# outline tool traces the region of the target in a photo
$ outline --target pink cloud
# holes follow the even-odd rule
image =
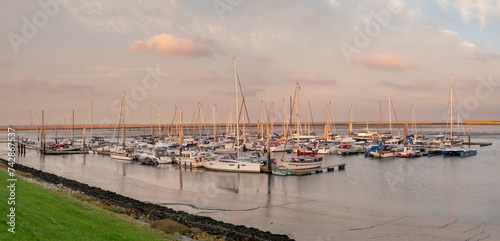
[[[397,54],[388,55],[390,54],[384,54],[386,55],[363,56],[351,59],[353,63],[362,65],[369,68],[377,68],[387,70],[403,70],[417,68],[418,64],[404,58]]]
[[[326,78],[320,75],[295,75],[290,78],[293,82],[295,82],[307,84],[313,84],[322,85],[335,84],[337,83],[336,80],[335,80],[331,78]]]
[[[187,39],[180,39],[174,36],[167,34],[161,34],[151,38],[145,42],[139,40],[133,43],[129,50],[129,51],[133,52],[150,53],[156,53],[157,55],[161,55],[188,56],[194,57],[201,56],[210,56],[214,53],[209,47],[202,43]]]

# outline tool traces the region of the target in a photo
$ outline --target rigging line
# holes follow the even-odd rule
[[[114,139],[116,132],[116,131],[119,126],[122,119],[122,111],[121,113],[122,108],[122,106],[120,109],[119,119],[116,125],[115,126],[112,138],[110,139],[112,140]],[[123,96],[122,98],[122,102],[121,106],[123,105]]]
[[[351,110],[353,109],[350,108],[348,113],[346,121],[344,126],[344,130],[342,135],[345,136],[347,125],[348,122],[349,124],[349,118],[351,114]]]
[[[333,113],[331,102],[329,102],[329,116],[331,121],[333,125],[334,133],[337,134],[336,126],[335,123]]]
[[[291,124],[291,122],[293,115],[293,111],[295,104],[295,98],[297,94],[297,92],[296,90],[293,99],[293,101],[290,110],[290,115],[289,124]],[[287,125],[286,137],[285,139],[284,150],[286,150],[286,147],[288,140],[289,131],[290,125]],[[287,151],[284,151],[282,156],[282,160],[284,157],[284,153]],[[297,85],[298,87],[298,82]],[[296,89],[298,88],[297,86]],[[298,136],[298,133],[297,134]]]
[[[462,113],[460,102],[458,99],[457,95],[454,88],[453,89],[453,94],[454,98],[458,104],[456,105],[458,108],[458,117],[460,121],[462,119],[460,115],[460,113]],[[462,124],[462,134],[465,135],[465,126],[464,128]],[[460,125],[457,127],[459,127],[458,132],[460,135]],[[457,124],[459,124],[458,120],[457,119]]]
[[[251,123],[250,120],[246,104],[246,99],[245,97],[246,93],[244,94],[239,77],[238,71],[236,71],[237,81],[238,79],[238,85],[242,94],[242,108],[241,108],[243,111],[243,106],[244,107],[247,118],[247,122],[250,123]],[[252,128],[250,128],[251,136],[253,136],[253,132]],[[242,111],[240,111],[240,115],[239,119],[241,117],[241,113]]]
[[[311,119],[311,123],[309,123],[309,130],[312,122],[313,124],[313,133],[316,133],[316,129],[314,123],[314,121],[311,108],[310,106],[310,102],[308,102],[309,111],[309,115]]]
[[[391,102],[392,110],[394,113],[396,120],[396,122],[398,127],[399,135],[401,132],[400,125],[398,120],[394,105],[391,97]]]

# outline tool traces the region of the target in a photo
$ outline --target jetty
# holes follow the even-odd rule
[[[486,146],[490,146],[493,144],[490,142],[464,142],[461,144],[466,145],[478,145],[482,147]]]
[[[331,165],[326,167],[322,167],[313,169],[301,170],[291,170],[279,168],[275,169],[274,168],[271,172],[273,175],[288,176],[300,176],[316,174],[332,172],[345,170],[346,163],[340,163],[342,164]],[[267,169],[260,171],[265,172],[269,173],[269,172]]]

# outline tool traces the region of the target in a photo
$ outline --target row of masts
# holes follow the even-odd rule
[[[240,84],[236,66],[235,59],[233,59],[234,66],[235,84],[234,100],[233,104],[234,112],[228,112],[226,123],[230,123],[229,119],[235,119],[235,126],[238,131],[234,131],[231,124],[226,125],[226,133],[235,133],[236,139],[240,140],[239,122],[243,121],[243,131],[240,133],[246,133],[245,128],[251,123],[246,106],[244,91]],[[257,137],[263,136],[264,132],[264,123],[270,123],[271,127],[271,133],[274,133],[274,102],[270,102],[270,109],[261,101],[260,119],[257,123]],[[198,101],[198,116],[194,112],[192,122],[195,124],[193,130],[193,137],[197,131],[197,127],[201,128],[198,133],[204,131],[208,134],[206,122],[208,119],[208,104],[206,114],[203,113],[203,104]],[[299,92],[301,88],[297,82],[293,104],[291,96],[289,108],[291,117],[293,105],[296,103],[296,112],[295,133],[299,136],[302,132]],[[125,92],[123,92],[121,109],[119,120],[117,125],[122,129],[121,138],[124,145],[126,136],[125,129]],[[331,110],[331,101],[325,107],[325,136],[329,134],[331,125],[336,128]],[[158,134],[160,138],[167,136],[165,119],[161,112],[160,104],[158,104]],[[453,79],[451,75],[449,110],[449,115],[451,126],[451,137],[454,133],[453,110]],[[212,112],[212,118],[213,136],[217,138],[218,120],[216,115],[217,111],[216,105],[213,105]],[[389,114],[389,134],[392,134],[392,112],[396,114],[390,94],[388,94]],[[182,107],[176,107],[174,115],[171,125],[176,119],[178,128],[182,125]],[[285,99],[283,98],[283,113],[282,133],[289,129],[290,121],[285,122],[285,117],[288,113],[286,106]],[[307,132],[309,136],[311,132],[312,113],[310,103],[308,103],[308,122],[304,126],[304,133]],[[416,120],[413,103],[410,111],[413,132],[417,136]],[[89,113],[90,117],[90,136],[93,137],[93,101],[91,101]],[[155,128],[153,121],[152,107],[150,106],[151,136],[155,136]],[[350,114],[349,135],[352,135],[353,111],[353,105],[351,105]],[[72,140],[75,140],[74,134],[75,124],[74,109],[72,115],[72,134]],[[45,121],[44,112],[42,111],[43,138],[45,138]],[[238,98],[238,86],[242,94],[242,101],[240,106]],[[66,117],[64,117],[65,138],[67,139],[67,134]],[[34,126],[33,116],[30,109],[30,125]],[[382,123],[381,104],[379,101],[380,117],[380,123]],[[56,144],[57,142],[57,126],[54,124]],[[162,134],[162,118],[164,121],[165,134]],[[170,137],[173,133],[173,127],[170,131]],[[54,122],[55,124],[55,109],[54,111]],[[459,113],[456,114],[458,119]],[[231,113],[235,113],[234,117]],[[336,129],[332,130],[336,133]]]
[[[200,112],[197,118],[194,117],[192,124],[188,124],[193,136],[197,133],[207,136],[211,135],[217,138],[218,134],[218,130],[221,125],[226,127],[225,133],[237,133],[233,128],[234,124],[230,121],[226,123],[219,123],[216,112],[217,106],[213,104],[212,119],[212,123],[207,125],[206,118],[203,118],[204,114]],[[286,120],[280,123],[276,123],[273,118],[274,110],[274,103],[271,103],[269,110],[266,105],[263,110],[261,108],[261,120],[258,120],[256,124],[252,124],[243,119],[242,129],[251,126],[256,126],[257,136],[262,137],[264,130],[264,125],[269,122],[271,133],[275,133],[274,125],[282,127],[281,133],[284,133],[290,122]],[[178,126],[180,121],[179,117],[182,107],[178,106],[175,108],[174,117],[171,124],[166,124],[160,109],[160,105],[158,105],[158,124],[153,124],[152,111],[150,108],[151,118],[151,122],[149,126],[152,137],[156,134],[160,137],[172,136],[174,128]],[[315,126],[326,125],[329,134],[331,130],[333,133],[337,133],[336,125],[343,125],[339,123],[336,124],[331,110],[331,102],[325,105],[325,121],[322,123],[317,123],[311,122],[311,115],[309,114],[308,122],[304,125],[295,123],[297,129],[294,133],[307,133],[308,135],[315,132]],[[114,128],[123,130],[118,134],[114,133],[112,138],[123,138],[127,127],[125,124],[125,113],[119,115],[118,122]],[[74,134],[74,129],[86,128],[87,124],[83,127],[76,128],[74,122],[74,110],[73,112],[72,125],[68,127],[64,116],[64,122],[65,138],[68,139],[68,133],[70,133],[73,141],[75,139]],[[416,128],[417,124],[413,103],[411,106],[411,123],[415,135],[417,132]],[[352,132],[353,116],[353,104],[350,108],[348,123],[350,132]],[[45,128],[53,129],[55,133],[55,138],[59,140],[57,132],[61,126],[56,125],[48,126],[44,124]],[[385,123],[382,122],[382,117],[381,115],[379,125],[389,125],[389,134],[392,134],[392,121]],[[90,136],[92,139],[93,133],[93,114],[90,110],[91,121],[90,128]],[[32,124],[30,129],[39,129]],[[226,120],[232,119],[231,112]],[[283,111],[283,116],[287,115],[287,111]],[[358,124],[370,124],[365,122],[357,123]],[[136,126],[127,128],[140,128]],[[202,103],[199,104],[201,110]],[[267,114],[267,119],[263,114]],[[47,118],[43,118],[44,123]],[[169,134],[167,129],[171,129]],[[124,111],[125,107],[120,108]],[[30,116],[33,114],[30,110]],[[242,133],[246,133],[245,129]],[[122,143],[125,141],[122,139]]]

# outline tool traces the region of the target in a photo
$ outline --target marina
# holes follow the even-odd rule
[[[303,240],[311,238],[325,240],[330,236],[352,239],[356,234],[351,230],[389,219],[404,216],[409,220],[421,219],[439,226],[457,219],[459,224],[470,227],[486,221],[491,228],[486,228],[491,236],[496,232],[491,229],[500,223],[500,213],[493,210],[500,210],[500,181],[497,177],[500,172],[499,128],[482,126],[473,130],[474,142],[489,142],[494,145],[479,147],[480,154],[464,158],[436,156],[422,157],[412,160],[394,157],[385,159],[368,158],[361,154],[348,156],[324,155],[323,168],[312,171],[292,173],[285,171],[272,175],[265,174],[222,172],[169,164],[147,166],[134,162],[112,159],[108,156],[96,154],[72,155],[41,155],[39,151],[27,149],[26,155],[20,155],[18,163],[145,201],[155,203],[228,222],[255,227],[275,233],[286,234],[295,239]],[[345,211],[330,213],[326,216],[313,214],[321,207],[329,210],[333,207]],[[347,215],[362,215],[354,222],[341,221],[337,218]],[[421,128],[423,133],[435,133],[441,131],[440,127]],[[306,225],[289,215],[300,215],[311,223]],[[296,154],[272,153],[273,159]],[[430,232],[436,240],[447,232]],[[104,137],[112,135],[112,131],[102,131],[98,133]],[[228,213],[248,213],[250,219]],[[140,135],[141,131],[130,131],[129,136]],[[402,231],[412,234],[413,229],[409,226]],[[370,231],[364,231],[363,235],[376,235]],[[297,212],[308,212],[307,218]],[[377,221],[368,215],[376,213]],[[19,132],[28,137],[30,132]],[[76,132],[75,136],[81,136],[82,132]],[[376,233],[385,232],[380,229]],[[343,165],[346,170],[340,170]],[[328,171],[332,166],[334,171]]]
[[[240,241],[425,240],[433,241],[450,240],[481,241],[500,240],[500,47],[500,0],[482,1],[337,0],[275,1],[94,0],[90,1],[21,0],[2,3],[0,74],[0,173],[1,181],[0,206],[5,221],[0,223],[0,240],[105,240]]]
[[[355,231],[378,226],[372,222],[393,223],[375,232],[391,236],[408,235],[411,240],[421,234],[413,229],[427,223],[454,220],[464,222],[467,229],[485,222],[492,223],[487,235],[497,235],[500,222],[500,213],[490,211],[498,208],[500,181],[497,177],[500,172],[499,154],[500,130],[497,125],[469,125],[467,134],[458,113],[453,112],[453,80],[451,80],[448,122],[435,125],[417,124],[411,105],[412,122],[392,122],[392,114],[396,115],[389,92],[388,96],[390,113],[388,125],[369,123],[357,126],[353,120],[353,104],[349,111],[350,120],[338,128],[333,121],[313,124],[311,118],[301,124],[298,98],[300,87],[297,82],[295,94],[288,107],[290,118],[285,118],[286,105],[284,101],[281,128],[271,118],[259,120],[256,125],[250,124],[244,95],[239,109],[238,89],[239,85],[235,59],[233,59],[235,76],[234,117],[228,116],[229,123],[217,124],[214,104],[211,123],[207,123],[201,108],[189,126],[185,125],[181,106],[175,108],[172,124],[162,126],[160,106],[158,106],[158,125],[153,124],[151,106],[149,111],[151,120],[149,127],[134,128],[125,124],[126,91],[123,92],[118,122],[114,128],[94,130],[92,102],[89,113],[90,125],[86,124],[80,129],[65,126],[64,138],[58,138],[58,126],[48,131],[43,110],[41,126],[31,125],[29,130],[18,130],[10,145],[17,145],[18,153],[17,163],[138,200],[234,224],[247,226],[301,240],[330,238],[332,225],[339,226],[334,233],[348,239],[356,239]],[[456,237],[454,230],[434,232],[432,228],[423,228],[436,240]],[[476,180],[487,177],[486,185],[472,186],[462,180]],[[403,234],[396,234],[392,225],[404,225]],[[248,214],[251,219],[243,219],[238,215],[226,215],[235,212]],[[487,169],[480,169],[475,176],[471,172],[486,163],[491,167]],[[424,220],[416,225],[407,225],[404,220]],[[313,214],[317,212],[327,213],[333,206],[337,210],[325,216]],[[326,104],[325,119],[332,113]],[[363,236],[379,237],[368,231]],[[301,219],[306,219],[310,223],[303,225]],[[459,237],[467,237],[465,230]],[[467,168],[467,173],[456,172]],[[260,112],[274,111],[266,108]],[[475,143],[479,149],[471,148]]]

